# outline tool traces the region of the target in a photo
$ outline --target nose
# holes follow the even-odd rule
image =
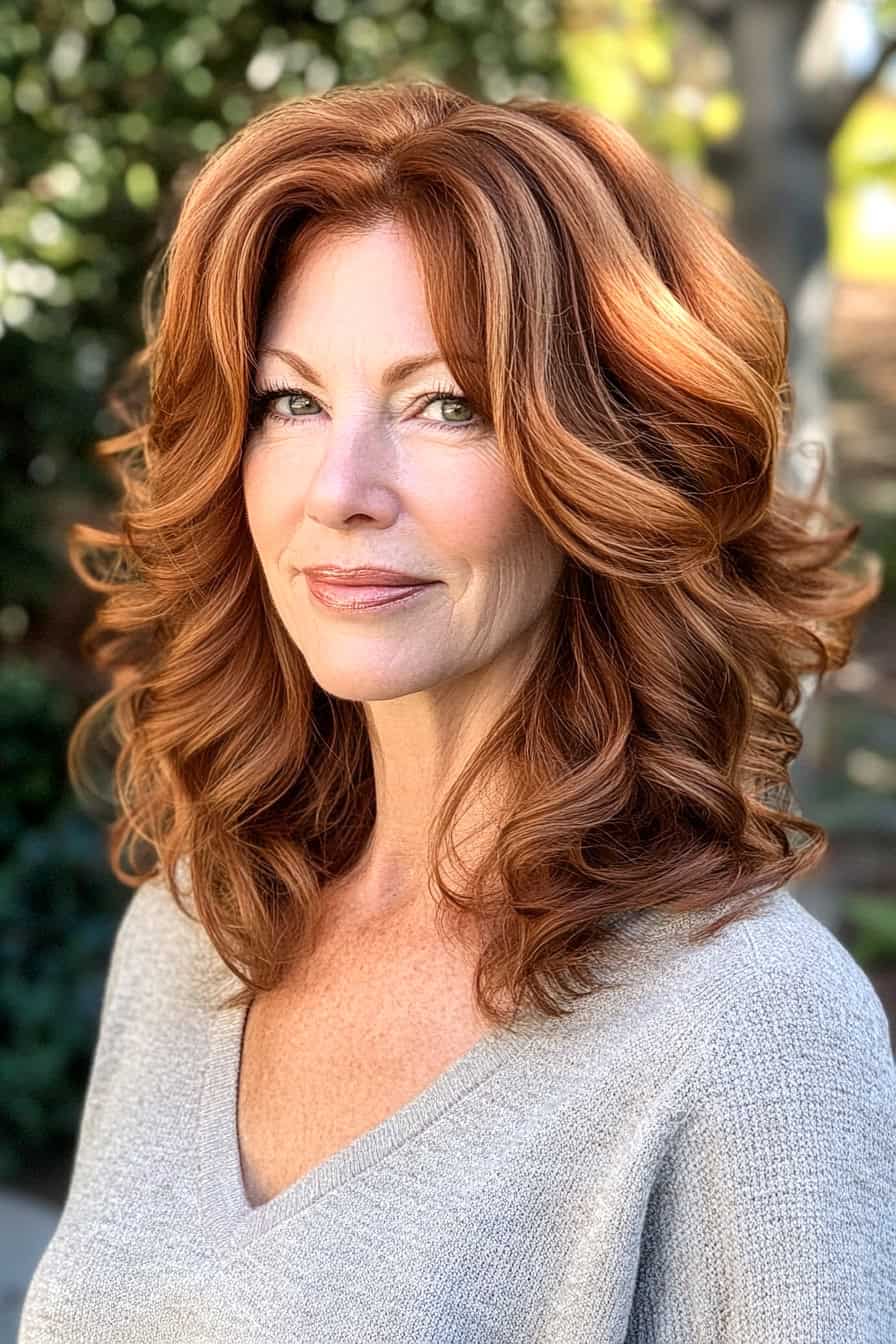
[[[396,454],[382,423],[373,417],[361,418],[356,416],[341,427],[334,421],[320,450],[320,457],[307,484],[304,512],[323,526],[340,529],[359,518],[381,527],[390,526],[399,510],[396,474]]]

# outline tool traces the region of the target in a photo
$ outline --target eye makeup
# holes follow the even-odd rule
[[[316,420],[314,415],[284,416],[270,409],[278,399],[289,396],[303,398],[314,403],[317,399],[303,389],[289,385],[274,385],[269,387],[254,389],[250,395],[250,423],[253,428],[260,428],[268,419],[284,425],[294,425],[303,420]],[[469,404],[469,400],[450,387],[439,385],[422,394],[421,412],[436,401],[454,401]],[[483,418],[474,412],[473,418],[466,422],[443,422],[425,419],[424,423],[437,429],[451,432],[466,431],[480,427]],[[416,396],[407,405],[412,405],[421,398]]]

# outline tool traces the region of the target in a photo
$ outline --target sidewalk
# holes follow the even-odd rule
[[[6,1190],[0,1190],[0,1344],[15,1344],[23,1300],[33,1273],[55,1229],[61,1210],[55,1205]]]

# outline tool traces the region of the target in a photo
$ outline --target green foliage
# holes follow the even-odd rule
[[[582,9],[559,37],[573,96],[627,126],[644,145],[704,194],[708,202],[723,215],[728,207],[726,195],[699,173],[713,147],[730,139],[742,125],[742,98],[733,88],[732,56],[723,38],[697,16],[701,6],[664,0],[598,0]],[[835,273],[843,278],[885,280],[896,277],[896,231],[891,225],[896,206],[896,104],[891,93],[870,90],[854,107],[831,146],[832,190],[829,204],[830,258]],[[895,0],[869,0],[869,9],[883,42],[896,32]]]
[[[0,1137],[0,1181],[10,1182],[35,1161],[54,1158],[58,1144],[69,1145],[75,1133],[85,1091],[113,935],[128,895],[109,875],[97,830],[71,803],[58,806],[42,825],[26,830],[0,867],[0,1022],[0,1093],[4,1098],[5,1121]]]
[[[881,92],[868,92],[852,110],[834,140],[831,153],[832,180],[833,186],[829,209],[832,263],[840,275],[858,280],[896,279],[896,102],[896,98]]]
[[[0,855],[6,855],[27,828],[40,824],[56,805],[64,785],[60,748],[66,729],[74,714],[74,698],[66,688],[52,682],[36,663],[22,659],[11,659],[0,666],[0,825]]]
[[[884,898],[877,895],[856,893],[851,898],[849,904],[849,920],[855,930],[849,944],[852,955],[866,968],[885,963],[896,964],[896,895]]]
[[[655,0],[605,0],[560,36],[574,97],[628,127],[642,143],[666,163],[692,169],[699,165],[705,140],[721,129],[733,128],[737,120],[737,101],[723,85],[728,73],[725,60],[708,61],[706,41],[690,42],[674,5],[664,5]]]
[[[0,1022],[0,1094],[4,1099],[4,1123],[0,1136],[0,1181],[13,1181],[31,1162],[52,1156],[54,1144],[70,1143],[76,1130],[94,1044],[111,940],[128,894],[109,873],[98,827],[81,813],[65,783],[64,744],[76,707],[73,695],[32,661],[17,658],[0,665]]]

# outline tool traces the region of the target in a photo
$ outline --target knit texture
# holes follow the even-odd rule
[[[17,1344],[540,1344],[893,1344],[896,1339],[896,1068],[884,1009],[867,976],[840,942],[785,889],[702,946],[688,944],[697,916],[653,911],[622,922],[618,985],[584,997],[564,1020],[532,1018],[484,1037],[416,1097],[265,1204],[253,1208],[245,1198],[236,1133],[236,1099],[245,1010],[214,1007],[238,982],[158,879],[131,896],[115,940],[68,1195],[55,1233],[35,1271],[23,1307]]]

